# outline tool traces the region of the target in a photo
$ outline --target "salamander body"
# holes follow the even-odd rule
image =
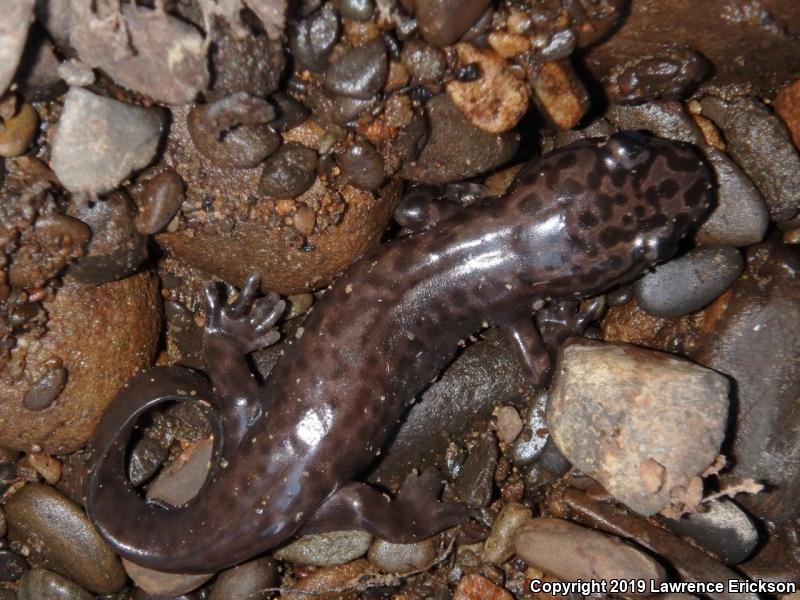
[[[185,572],[208,572],[241,562],[300,533],[362,527],[385,539],[406,542],[424,538],[467,520],[465,508],[436,500],[442,484],[434,471],[409,477],[393,501],[355,480],[382,448],[416,394],[452,360],[461,341],[488,322],[507,330],[533,380],[539,383],[549,367],[547,355],[530,313],[536,298],[574,299],[593,296],[633,279],[676,252],[680,240],[707,213],[711,196],[710,173],[691,146],[624,132],[605,140],[587,140],[555,151],[524,167],[503,197],[481,200],[418,232],[372,249],[347,271],[320,300],[262,387],[247,369],[246,354],[274,340],[270,329],[284,305],[272,295],[256,300],[257,278],[249,280],[237,301],[227,307],[209,290],[209,319],[203,348],[212,387],[198,374],[179,368],[155,368],[137,376],[122,390],[100,422],[93,445],[94,464],[86,485],[86,508],[101,533],[122,556],[152,569]],[[125,450],[139,416],[157,403],[192,396],[206,408],[215,431],[215,463],[200,494],[183,506],[169,509],[145,501],[126,479]]]

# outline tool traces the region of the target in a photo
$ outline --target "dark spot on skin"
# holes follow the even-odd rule
[[[559,185],[560,181],[560,173],[557,169],[549,168],[544,168],[545,178],[545,182],[548,188],[552,190],[556,190]]]
[[[615,255],[610,255],[604,262],[600,263],[599,268],[603,270],[607,270],[618,269],[623,263],[622,257]]]
[[[634,222],[633,216],[629,214],[625,214],[622,218],[622,223],[626,225],[630,225]]]
[[[366,366],[371,372],[380,367],[381,362],[379,356],[375,353],[367,353],[364,359]]]
[[[600,215],[603,220],[607,220],[611,218],[613,214],[613,209],[612,200],[610,196],[603,194],[599,194],[597,198],[596,204],[600,211]]]
[[[590,258],[594,258],[597,257],[598,253],[598,249],[593,246],[587,250],[586,253]]]
[[[687,213],[680,213],[675,216],[675,222],[676,228],[680,229],[684,229],[689,225],[692,220],[691,216]]]
[[[589,229],[597,225],[598,221],[596,217],[592,214],[592,212],[587,210],[581,213],[578,219],[580,226],[585,229]]]
[[[599,237],[599,240],[602,246],[606,248],[611,248],[622,242],[626,236],[624,230],[613,226],[609,226],[602,231]]]
[[[621,188],[624,186],[627,176],[627,172],[622,169],[618,169],[610,173],[610,179],[613,185],[617,188]]]
[[[602,172],[596,168],[588,173],[586,180],[586,184],[589,189],[596,190],[600,188],[602,181]]]
[[[570,178],[562,181],[559,187],[559,191],[561,196],[565,196],[574,197],[580,194],[584,189],[583,185],[574,179]]]
[[[657,187],[652,186],[647,188],[644,193],[645,201],[650,205],[657,209],[660,207],[660,198],[659,191]]]
[[[691,153],[683,151],[678,151],[670,147],[664,147],[661,152],[665,156],[668,167],[673,171],[689,173],[693,172],[697,172],[701,170],[697,157]]]
[[[706,183],[703,179],[699,178],[686,190],[683,197],[684,203],[688,206],[693,208],[700,204],[704,197],[707,190]]]
[[[594,270],[582,274],[577,278],[585,287],[590,287],[596,283],[598,276]]]
[[[633,211],[634,209],[634,213],[637,218],[641,218],[646,214],[646,210],[643,206],[639,205],[635,205]]]
[[[518,212],[524,215],[533,215],[541,208],[541,204],[538,198],[535,194],[526,194],[520,198],[516,205]]]
[[[675,196],[678,193],[679,189],[678,183],[673,178],[669,178],[662,181],[659,185],[659,194],[663,197],[667,198]]]

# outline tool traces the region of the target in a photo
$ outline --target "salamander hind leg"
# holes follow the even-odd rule
[[[341,488],[322,505],[301,530],[302,534],[347,529],[364,529],[381,539],[395,543],[413,543],[430,537],[444,530],[466,523],[470,515],[469,509],[464,505],[444,502],[437,500],[444,484],[437,469],[428,469],[420,475],[409,475],[394,499],[363,483],[351,483]]]
[[[246,354],[273,344],[279,339],[279,334],[272,327],[285,310],[285,303],[274,292],[257,299],[260,280],[258,274],[252,274],[246,281],[237,299],[227,307],[217,289],[209,283],[205,290],[207,305],[207,323],[204,334],[203,352],[206,368],[216,393],[216,400],[226,434],[226,444],[222,454],[226,456],[236,448],[253,422],[264,412],[263,400],[265,396],[247,362]]]

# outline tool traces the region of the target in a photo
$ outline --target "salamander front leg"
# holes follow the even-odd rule
[[[548,349],[531,316],[526,314],[512,320],[507,321],[501,325],[515,349],[518,359],[525,370],[531,383],[535,386],[541,386],[545,385],[550,374],[551,362]]]
[[[591,300],[586,307],[582,308],[579,302],[570,300],[554,301],[547,304],[536,313],[536,322],[542,337],[549,348],[555,351],[570,337],[579,336],[583,334],[588,326],[598,315],[603,305],[603,299],[599,297]]]
[[[215,285],[208,283],[205,289],[208,313],[203,342],[203,353],[207,371],[214,387],[225,433],[225,455],[237,446],[254,420],[260,416],[262,409],[260,387],[246,360],[246,354],[275,343],[279,338],[279,333],[271,328],[285,310],[285,303],[274,292],[256,300],[260,282],[259,274],[252,274],[247,279],[237,299],[226,307]]]
[[[395,543],[411,543],[426,539],[442,531],[467,522],[471,513],[465,505],[442,502],[437,500],[444,484],[437,469],[428,469],[420,475],[408,475],[396,497],[392,499],[363,483],[352,483],[343,487],[327,500],[303,526],[300,533],[304,534],[347,529],[363,529],[381,539]]]

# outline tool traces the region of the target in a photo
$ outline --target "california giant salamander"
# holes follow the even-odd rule
[[[256,300],[258,277],[250,277],[235,303],[225,307],[212,288],[208,288],[209,317],[204,339],[204,355],[213,389],[201,375],[176,367],[154,368],[133,378],[112,403],[99,424],[93,444],[94,463],[86,484],[86,508],[98,529],[122,557],[155,570],[208,573],[245,560],[301,533],[361,527],[390,542],[412,542],[464,522],[468,515],[463,506],[437,501],[442,484],[435,470],[409,477],[393,500],[355,480],[375,457],[417,393],[451,361],[460,341],[489,322],[508,331],[531,378],[539,383],[549,367],[547,353],[530,313],[533,298],[571,299],[595,295],[634,278],[675,253],[680,239],[708,212],[711,195],[710,173],[691,146],[624,132],[605,140],[586,140],[555,151],[524,167],[501,199],[482,199],[413,234],[372,249],[335,282],[306,319],[303,338],[293,341],[264,385],[259,385],[247,366],[245,355],[274,341],[278,334],[269,330],[285,307],[273,294]],[[215,461],[200,494],[183,506],[170,509],[145,501],[126,478],[125,450],[139,415],[160,402],[193,396],[207,411],[215,431]]]

